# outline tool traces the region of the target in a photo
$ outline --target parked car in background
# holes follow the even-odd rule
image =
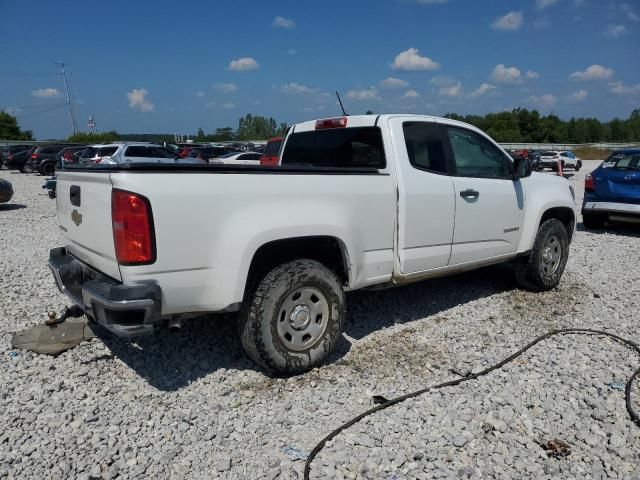
[[[191,149],[187,156],[182,158],[194,158],[206,161],[207,163],[211,158],[215,158],[231,153],[231,149],[227,147],[215,146],[206,146],[202,147],[198,147]]]
[[[98,164],[102,162],[103,158],[107,158],[114,154],[117,151],[118,147],[117,145],[107,144],[97,145],[93,145],[86,148],[82,153],[79,158],[79,164],[83,165]]]
[[[260,164],[263,166],[277,166],[279,162],[279,157],[280,149],[282,145],[283,137],[276,137],[268,140],[265,149],[260,158]]]
[[[15,153],[11,153],[7,155],[4,160],[4,166],[9,169],[15,169],[23,171],[26,163],[29,159],[31,154],[35,149],[36,147],[34,146],[26,150],[19,151]]]
[[[102,165],[107,164],[142,163],[207,163],[195,158],[189,158],[181,159],[173,152],[160,145],[141,142],[121,142],[112,144],[96,145],[87,148],[80,159],[80,164],[84,165],[93,164],[98,164]]]
[[[201,148],[205,147],[205,145],[199,144],[178,144],[179,149],[176,153],[180,158],[184,158],[188,156],[190,152],[197,148]]]
[[[35,148],[30,155],[22,170],[28,173],[31,172],[37,172],[43,175],[52,176],[55,172],[56,165],[59,159],[58,155],[61,150],[67,147],[74,146],[78,144],[58,143],[53,144],[42,145]]]
[[[257,152],[232,152],[225,155],[210,159],[208,163],[217,164],[240,165],[260,165],[260,160],[261,154]]]
[[[4,146],[0,148],[0,167],[4,165],[8,168],[16,168],[14,167],[9,167],[8,164],[13,163],[13,156],[20,153],[24,153],[26,156],[26,152],[33,147],[30,145],[26,145],[23,144],[19,145],[10,145]]]
[[[12,184],[8,181],[0,178],[0,203],[5,203],[10,201],[12,197],[14,192],[12,186]]]
[[[583,162],[575,156],[571,151],[545,151],[541,153],[537,162],[537,168],[541,170],[548,168],[556,172],[558,168],[558,162],[561,162],[563,171],[567,167],[579,172]]]
[[[628,149],[613,152],[606,161],[585,177],[585,190],[582,207],[583,223],[586,228],[593,229],[602,228],[607,221],[628,221],[636,223],[640,222],[640,149]]]
[[[83,153],[89,146],[84,145],[82,146],[69,147],[65,148],[59,152],[59,158],[57,163],[56,168],[64,168],[65,165],[74,164],[78,164]]]

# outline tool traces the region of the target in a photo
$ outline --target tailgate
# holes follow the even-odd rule
[[[91,267],[116,280],[121,280],[121,276],[118,263],[116,259],[111,220],[111,194],[112,186],[109,173],[103,172],[72,172],[66,170],[57,172],[57,198],[58,220],[68,252]]]
[[[617,169],[607,169],[600,176],[596,176],[596,193],[613,201],[618,201],[632,203],[640,203],[640,171]]]

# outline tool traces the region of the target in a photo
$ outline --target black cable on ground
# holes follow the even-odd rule
[[[640,355],[640,344],[608,332],[591,329],[570,328],[551,331],[538,337],[521,349],[498,363],[485,369],[480,372],[464,377],[421,389],[387,401],[364,412],[345,423],[330,433],[315,446],[307,458],[304,471],[304,480],[310,480],[311,464],[320,451],[325,447],[326,443],[334,438],[342,432],[366,417],[411,398],[419,396],[432,390],[453,386],[484,376],[498,369],[511,362],[542,341],[553,336],[573,334],[584,335],[597,335],[609,337],[617,342],[634,350]],[[640,368],[638,368],[626,383],[625,396],[626,407],[633,422],[640,428],[640,417],[633,407],[631,401],[631,390],[633,382],[640,374]]]

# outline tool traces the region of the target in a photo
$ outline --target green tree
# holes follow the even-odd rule
[[[21,130],[17,121],[17,118],[3,111],[0,111],[0,139],[5,140],[33,140],[33,133],[29,130]]]
[[[217,142],[227,141],[231,141],[235,139],[235,135],[233,129],[230,127],[225,127],[221,128],[217,128],[214,134],[210,136],[212,141]]]
[[[239,119],[239,125],[235,135],[238,140],[258,140],[267,139],[276,136],[277,126],[275,119],[258,116],[253,116],[252,114],[248,114]]]
[[[67,141],[71,143],[88,144],[86,145],[94,144],[107,143],[115,141],[120,139],[119,134],[115,131],[108,131],[110,132],[96,133],[80,133],[74,134],[67,138]]]
[[[199,127],[194,139],[196,141],[205,141],[206,135],[204,129],[201,127]]]

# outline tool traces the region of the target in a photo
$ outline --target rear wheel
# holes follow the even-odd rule
[[[600,213],[583,213],[583,224],[585,228],[590,229],[602,229],[606,222],[607,218],[606,214]]]
[[[575,169],[576,172],[580,170],[582,166],[582,162],[579,160],[576,162]]]
[[[55,172],[55,163],[49,162],[48,163],[44,163],[41,167],[40,171],[41,171],[42,175],[49,176],[53,176]]]
[[[563,224],[557,219],[548,219],[539,227],[533,247],[529,256],[519,261],[515,266],[516,279],[519,285],[530,290],[539,291],[550,290],[559,284],[568,259],[569,249],[569,240],[567,232]]]
[[[283,374],[294,374],[301,373],[321,364],[334,349],[342,332],[345,314],[345,302],[343,289],[337,276],[318,261],[303,259],[280,265],[263,278],[245,305],[240,320],[241,344],[252,359],[268,370]]]

